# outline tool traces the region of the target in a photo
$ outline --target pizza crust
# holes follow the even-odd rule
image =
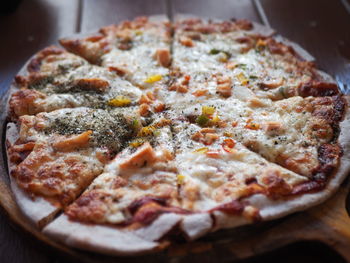
[[[167,16],[162,14],[157,14],[159,15],[154,15],[148,16],[149,21],[152,22],[162,22],[169,21],[168,17]]]
[[[58,213],[60,209],[56,207],[41,197],[34,197],[32,198],[20,188],[13,177],[9,176],[10,177],[11,187],[13,193],[15,197],[16,201],[24,215],[30,219],[37,227],[41,228],[53,220],[54,216]],[[12,146],[18,138],[18,131],[17,126],[13,123],[8,123],[6,130],[6,136],[7,142]],[[8,165],[10,172],[15,166],[15,164],[12,164],[9,159],[9,157],[7,154]]]
[[[100,252],[115,255],[126,255],[143,253],[157,250],[161,243],[157,242],[160,239],[175,227],[181,220],[183,216],[173,213],[168,213],[160,216],[153,222],[150,225],[134,230],[127,229],[121,230],[114,227],[97,225],[91,225],[70,221],[66,215],[61,215],[43,229],[43,233],[47,234],[53,238],[70,246],[83,249],[88,249],[96,252]]]
[[[199,237],[204,235],[212,230],[214,221],[209,213],[199,213],[201,214],[196,214],[185,216],[184,216],[182,221],[181,222],[180,227],[181,229],[189,240],[193,240],[199,238]]]
[[[279,35],[276,35],[274,38],[278,41],[283,43],[284,44],[292,47],[300,57],[307,61],[315,61],[315,58],[307,51],[298,44],[286,38]]]
[[[276,32],[275,30],[271,28],[266,26],[252,21],[253,26],[254,26],[252,30],[250,31],[249,32],[253,34],[258,34],[266,36],[273,36]],[[175,23],[181,20],[188,19],[200,19],[204,21],[205,22],[213,21],[216,22],[222,22],[225,20],[219,19],[214,19],[198,16],[191,14],[182,13],[180,14],[176,14],[174,17],[174,21]]]
[[[160,216],[153,222],[149,225],[150,226],[140,228],[134,231],[134,234],[138,236],[143,239],[151,241],[155,241],[160,239],[180,222],[182,218],[182,216],[177,214],[172,213],[168,213]]]
[[[83,249],[114,255],[134,255],[154,251],[159,249],[160,243],[144,239],[130,231],[122,231],[112,227],[97,225],[89,225],[76,222],[70,221],[66,215],[61,215],[55,220],[43,229],[43,233],[61,242],[73,247]]]
[[[136,253],[141,253],[150,252],[158,249],[161,244],[157,242],[159,240],[179,224],[189,240],[193,240],[198,238],[209,232],[213,229],[213,221],[209,213],[205,213],[189,215],[184,216],[172,213],[168,213],[160,216],[151,224],[148,226],[134,230],[120,230],[116,228],[107,226],[83,224],[69,220],[67,216],[63,214],[49,224],[43,229],[43,233],[48,235],[57,240],[70,246],[82,249],[88,249],[96,252],[100,252],[115,255],[128,255]]]
[[[54,219],[55,215],[61,210],[50,203],[44,199],[40,197],[35,197],[35,199],[30,198],[23,190],[19,188],[16,182],[11,178],[11,188],[14,194],[16,201],[24,215],[27,217],[40,229],[42,228]]]

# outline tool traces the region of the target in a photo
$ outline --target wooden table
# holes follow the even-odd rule
[[[271,26],[283,35],[299,43],[314,55],[319,66],[326,71],[335,76],[340,85],[350,85],[350,2],[346,0],[245,0],[168,0],[58,0],[24,0],[14,13],[0,16],[0,96],[6,91],[12,79],[23,63],[34,53],[45,46],[56,43],[60,37],[67,36],[75,33],[93,31],[101,26],[133,18],[138,15],[147,15],[163,13],[170,9],[177,13],[188,13],[204,16],[228,19],[233,17],[240,18],[245,18]],[[74,261],[41,243],[11,224],[4,213],[0,213],[0,262],[26,262],[30,263],[67,262]],[[244,262],[345,262],[342,258],[325,245],[318,243],[307,243],[303,242],[289,246]]]

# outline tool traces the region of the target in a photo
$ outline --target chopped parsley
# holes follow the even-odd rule
[[[247,70],[247,64],[243,64],[241,63],[236,66],[240,68],[243,70]]]
[[[206,115],[202,114],[203,115],[199,115],[196,119],[196,123],[201,126],[205,126],[209,121],[210,120]]]
[[[211,55],[216,55],[220,53],[224,53],[227,57],[228,58],[232,57],[231,56],[231,54],[227,51],[216,49],[211,49],[209,53]]]

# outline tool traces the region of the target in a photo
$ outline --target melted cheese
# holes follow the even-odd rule
[[[29,87],[40,92],[43,96],[39,97],[34,100],[27,100],[19,95],[20,104],[24,104],[31,109],[31,113],[46,112],[64,108],[81,107],[106,108],[108,105],[108,101],[118,96],[123,96],[128,98],[135,104],[141,96],[142,92],[139,88],[134,86],[129,82],[119,77],[114,73],[105,68],[86,64],[87,62],[76,56],[66,52],[63,54],[50,56],[51,60],[41,66],[40,71],[36,74],[41,74],[46,81],[40,81],[39,84],[33,83],[29,83]],[[96,87],[93,86],[89,87],[79,86],[79,81],[89,80],[96,81]],[[99,90],[99,82],[104,82],[108,83],[108,87],[104,88],[103,90]]]
[[[297,58],[294,57],[287,53],[284,55],[272,54],[267,47],[262,50],[252,47],[246,52],[242,51],[246,44],[237,42],[237,39],[244,37],[251,41],[256,41],[251,35],[242,31],[237,31],[220,34],[215,33],[211,34],[203,34],[196,32],[195,33],[200,36],[200,40],[193,40],[194,45],[190,47],[184,46],[181,42],[181,38],[187,35],[188,31],[179,30],[175,32],[173,67],[182,74],[191,76],[191,91],[198,89],[207,89],[211,95],[215,95],[216,89],[216,85],[215,81],[216,75],[221,75],[231,79],[233,89],[240,89],[242,87],[251,90],[250,96],[254,95],[265,98],[282,99],[291,95],[281,93],[279,87],[289,87],[294,90],[301,83],[305,83],[311,80],[312,76],[312,70],[308,69],[300,70]],[[243,82],[236,77],[243,74],[247,80]],[[264,84],[271,85],[267,88],[262,87]],[[222,59],[223,55],[227,58],[223,61]]]
[[[307,180],[301,176],[268,162],[260,156],[251,152],[241,145],[236,145],[234,153],[230,153],[224,152],[219,145],[215,144],[209,147],[213,150],[216,149],[220,152],[219,158],[210,158],[205,154],[185,151],[177,155],[176,160],[179,166],[179,172],[185,177],[184,182],[180,190],[182,197],[184,208],[197,211],[202,211],[209,210],[221,204],[226,203],[241,197],[247,187],[246,180],[250,178],[256,178],[257,182],[263,184],[262,178],[270,171],[276,170],[280,171],[280,178],[283,178],[288,184],[293,185]],[[191,195],[195,195],[194,199]]]
[[[110,52],[102,57],[103,61],[102,65],[106,67],[110,66],[112,67],[116,67],[127,70],[125,76],[130,82],[139,87],[146,88],[150,88],[154,86],[164,85],[165,80],[169,73],[168,68],[163,67],[158,64],[154,57],[155,52],[159,48],[163,48],[165,45],[150,46],[146,45],[144,46],[138,46],[134,48],[129,51],[128,50],[124,51],[124,50],[115,49]],[[150,83],[145,82],[150,76],[161,75],[163,80]]]

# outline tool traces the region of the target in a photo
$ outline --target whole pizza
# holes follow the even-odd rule
[[[39,51],[15,78],[8,104],[7,151],[12,190],[23,213],[47,235],[70,246],[117,255],[132,255],[162,249],[179,236],[192,240],[222,228],[231,228],[276,218],[319,204],[335,191],[349,171],[349,117],[347,100],[331,77],[317,69],[311,56],[297,45],[275,34],[272,30],[245,20],[222,21],[180,16],[174,23],[162,17],[139,17],[133,20],[101,28],[98,33],[59,40],[63,48],[51,46]]]

